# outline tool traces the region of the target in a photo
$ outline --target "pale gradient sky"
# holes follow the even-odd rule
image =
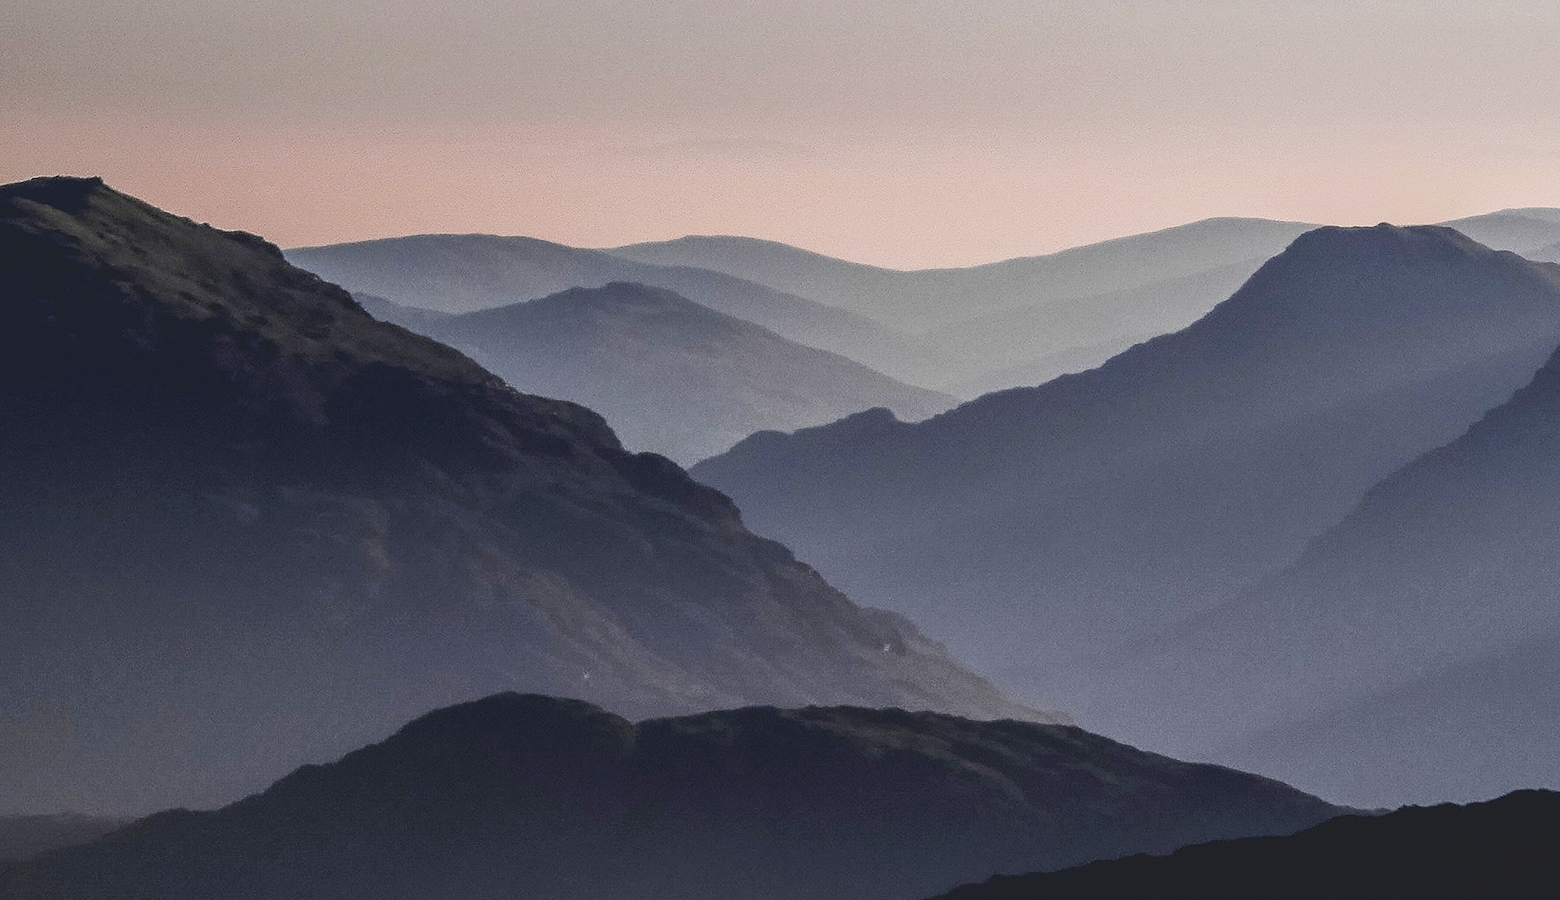
[[[708,232],[762,236],[861,261],[903,267],[970,264],[1041,252],[1220,214],[1345,223],[1434,221],[1511,206],[1560,205],[1560,5],[1550,1],[1349,0],[1108,2],[853,0],[639,2],[428,0],[7,0],[0,8],[0,181],[53,173],[102,174],[114,185],[188,216],[297,245],[430,231],[520,233],[590,247]]]

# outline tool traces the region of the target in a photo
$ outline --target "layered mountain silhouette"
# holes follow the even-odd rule
[[[1093,367],[1131,344],[1183,327],[1224,299],[1262,263],[1311,226],[1255,219],[1215,219],[1039,256],[965,268],[901,271],[854,264],[771,242],[731,237],[688,237],[673,241],[616,248],[609,252],[647,262],[698,266],[731,274],[859,313],[899,329],[915,332],[941,355],[942,365],[919,370],[916,382],[965,397],[1008,387],[1039,384],[1061,374]]]
[[[960,396],[975,396],[1015,386],[1040,385],[1059,376],[1091,369],[1135,344],[1182,329],[1206,314],[1212,307],[1235,292],[1266,260],[1270,254],[1228,265],[1109,293],[1057,299],[1046,299],[967,320],[934,332],[928,337],[950,353],[983,360],[986,366],[979,376],[950,386]]]
[[[1538,258],[1534,254],[1560,241],[1560,210],[1544,208],[1503,210],[1499,212],[1453,220],[1442,223],[1487,246],[1497,249],[1509,250],[1531,258]]]
[[[1560,874],[1560,795],[1545,791],[1522,791],[1486,803],[1405,808],[1380,817],[1341,816],[1294,836],[1244,839],[1188,847],[1165,857],[1135,856],[1047,874],[1000,878],[947,893],[941,900],[1080,900],[1175,897],[1239,900],[1247,898],[1369,900],[1384,898],[1437,897],[1467,900],[1496,897],[1521,900],[1551,897]]]
[[[1139,661],[1137,701],[1204,711],[1186,718],[1173,746],[1252,762],[1355,800],[1469,798],[1526,785],[1560,785],[1560,735],[1552,716],[1560,691],[1560,443],[1560,357],[1552,357],[1528,384],[1445,447],[1430,451],[1380,482],[1342,520],[1311,543],[1295,563],[1205,618],[1186,624]],[[1326,760],[1346,758],[1357,765],[1329,767]],[[1205,675],[1215,670],[1226,674],[1216,683]]]
[[[1342,811],[1276,782],[1212,766],[1189,764],[1142,752],[1071,727],[843,707],[800,709],[751,708],[634,723],[579,701],[505,694],[428,713],[385,740],[328,765],[303,767],[261,793],[214,812],[173,811],[152,816],[104,840],[0,872],[0,899],[65,896],[80,899],[152,896],[166,900],[301,896],[334,900],[546,897],[555,900],[765,900],[849,897],[874,900],[920,896],[990,873],[1054,867],[1223,837],[1293,833]]]
[[[781,244],[740,237],[688,237],[672,241],[612,248],[613,255],[659,264],[693,266],[723,272],[864,315],[887,324],[924,332],[1003,310],[1114,293],[1254,260],[1259,264],[1313,225],[1255,219],[1221,218],[1202,221],[1146,234],[1136,235],[1044,255],[963,268],[899,271],[846,262]]]
[[[951,362],[923,375],[919,382],[966,398],[1015,386],[1035,386],[1058,376],[1094,367],[1132,345],[1187,326],[1232,294],[1260,265],[1314,225],[1223,217],[1075,248],[1053,254],[956,269],[897,271],[852,263],[772,242],[736,237],[687,237],[671,241],[614,248],[610,253],[646,262],[696,266],[719,271],[870,316],[886,324],[915,332]],[[1560,240],[1560,212],[1528,208],[1464,218],[1446,224],[1495,249],[1510,250],[1548,260],[1560,258],[1551,245]]]
[[[427,708],[508,688],[578,695],[640,717],[752,703],[897,705],[983,716],[1034,716],[964,669],[896,614],[860,609],[779,544],[750,535],[730,501],[658,455],[626,453],[600,415],[566,402],[519,394],[454,350],[368,316],[346,292],[294,267],[259,237],[196,225],[85,179],[46,178],[0,188],[0,517],[0,596],[5,608],[0,653],[0,810],[142,809],[175,803],[220,803],[303,761],[340,752]]]
[[[1311,231],[1266,265],[1234,295],[1188,329],[1135,346],[1096,369],[1031,388],[991,394],[921,424],[901,424],[882,411],[793,434],[761,434],[694,468],[695,475],[735,496],[756,528],[791,542],[834,581],[864,599],[908,611],[949,638],[955,650],[1024,689],[1071,704],[1089,725],[1147,746],[1161,746],[1160,725],[1186,711],[1153,703],[1123,702],[1099,672],[1125,656],[1125,646],[1217,603],[1293,560],[1310,539],[1339,520],[1371,485],[1430,448],[1446,442],[1528,380],[1560,339],[1560,270],[1489,250],[1448,229],[1378,227]],[[1082,706],[1103,693],[1111,702]]]
[[[725,450],[752,433],[768,429],[788,430],[821,424],[876,406],[888,407],[901,417],[918,421],[955,404],[954,398],[905,385],[841,356],[796,343],[749,322],[719,313],[666,290],[617,281],[601,288],[576,288],[540,299],[495,309],[414,321],[410,310],[382,310],[412,329],[457,348],[520,390],[581,403],[606,416],[628,448],[657,452],[687,464]]]
[[[731,275],[690,266],[649,264],[594,250],[575,248],[530,238],[483,235],[422,235],[290,250],[290,261],[352,290],[382,297],[403,305],[443,312],[472,312],[544,297],[575,287],[599,287],[622,280],[664,288],[717,311],[760,325],[796,342],[848,356],[873,369],[918,384],[941,373],[951,363],[913,337],[856,314]]]

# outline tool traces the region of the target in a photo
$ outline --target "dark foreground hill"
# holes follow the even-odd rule
[[[731,502],[658,455],[626,453],[601,417],[574,404],[519,394],[454,350],[368,316],[344,291],[286,263],[278,250],[254,236],[202,227],[110,190],[97,180],[39,179],[0,190],[0,657],[0,810],[133,809],[223,802],[306,760],[341,753],[425,709],[507,688],[571,694],[635,715],[671,714],[750,703],[895,705],[981,716],[1029,716],[894,614],[861,610],[780,545],[751,535]]]
[[[54,814],[50,815],[0,816],[0,863],[21,860],[52,850],[91,842],[129,823],[130,818],[96,816],[76,814]]]
[[[1186,764],[1138,751],[1071,727],[856,708],[744,709],[634,724],[578,701],[506,694],[429,713],[390,738],[329,765],[304,767],[262,793],[215,812],[163,812],[93,845],[56,853],[0,876],[2,900],[157,897],[161,900],[304,897],[326,900],[822,900],[843,897],[872,900],[916,897],[995,872],[1061,866],[1221,837],[1292,833],[1340,811],[1276,782],[1216,767]]]
[[[670,291],[637,284],[614,282],[600,288],[576,288],[547,297],[489,310],[401,323],[460,350],[520,390],[581,403],[605,416],[628,448],[657,452],[687,464],[725,450],[752,433],[768,429],[788,430],[821,424],[877,406],[887,407],[903,418],[920,421],[955,404],[953,398],[900,383],[838,354],[798,344],[755,324],[711,310]],[[406,310],[385,309],[385,313],[407,320]]]
[[[1553,897],[1560,880],[1560,795],[1545,791],[1522,791],[1485,803],[1462,806],[1409,807],[1380,817],[1344,816],[1290,837],[1256,838],[1189,847],[1165,857],[1136,856],[1048,874],[998,878],[948,893],[941,900],[1147,900],[1155,898],[1310,900],[1415,900],[1419,898],[1541,900]]]
[[[1373,484],[1425,451],[1448,441],[1527,381],[1560,341],[1560,270],[1482,247],[1449,229],[1381,227],[1311,231],[1261,268],[1237,293],[1190,327],[1134,347],[1099,368],[1040,386],[990,394],[923,423],[903,424],[880,412],[789,435],[760,434],[692,470],[736,499],[755,528],[789,542],[853,595],[908,612],[948,639],[957,652],[1038,696],[1058,698],[1093,727],[1146,746],[1165,746],[1157,726],[1192,710],[1133,700],[1140,685],[1122,683],[1107,702],[1084,712],[1083,704],[1108,686],[1097,668],[1124,657],[1124,645],[1217,604],[1296,558],[1309,540],[1339,520]]]

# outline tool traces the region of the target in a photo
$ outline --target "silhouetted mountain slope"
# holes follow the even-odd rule
[[[614,281],[630,281],[667,289],[719,312],[758,324],[794,341],[845,355],[874,369],[914,383],[940,374],[946,361],[912,337],[852,313],[719,272],[683,266],[659,266],[529,238],[480,235],[421,235],[286,251],[289,260],[334,282],[409,306],[456,313],[495,308],[550,295],[575,287],[599,287]]]
[[[1560,787],[1560,667],[1560,553],[1560,356],[1555,356],[1523,388],[1446,446],[1425,454],[1372,488],[1349,514],[1310,544],[1295,563],[1215,613],[1184,626],[1138,663],[1147,693],[1133,692],[1134,699],[1200,710],[1172,746],[1210,752],[1335,787],[1353,799],[1468,798],[1522,784]],[[1358,748],[1361,755],[1396,757],[1391,766],[1332,769],[1319,747]],[[1504,731],[1488,712],[1497,708],[1509,714]],[[1227,672],[1227,683],[1209,684],[1208,670]],[[1433,725],[1436,739],[1420,745]]]
[[[1058,376],[1095,367],[1134,344],[1184,328],[1199,319],[1248,280],[1269,257],[1263,256],[1173,279],[1168,279],[1107,294],[1038,302],[960,322],[927,336],[950,353],[982,360],[987,370],[975,380],[950,386],[966,397],[1011,387],[1040,385]]]
[[[1000,878],[945,894],[943,900],[1046,900],[1196,897],[1205,900],[1245,900],[1249,898],[1365,900],[1438,897],[1462,900],[1551,898],[1560,875],[1560,796],[1546,791],[1521,791],[1488,802],[1463,806],[1410,807],[1382,816],[1343,816],[1293,836],[1237,840],[1187,847],[1166,857],[1135,856],[1053,873]]]
[[[0,899],[64,896],[80,899],[156,896],[161,900],[287,897],[442,900],[531,897],[559,900],[765,900],[849,897],[870,900],[915,897],[978,876],[1174,847],[1215,837],[1290,833],[1335,815],[1339,809],[1267,779],[1144,753],[1071,727],[1004,721],[981,723],[941,715],[835,707],[789,711],[766,707],[631,723],[579,701],[504,694],[427,714],[388,739],[328,765],[304,767],[263,792],[216,812],[163,812],[93,846],[58,853],[0,875]]]
[[[854,595],[911,612],[947,637],[961,657],[1000,668],[1007,681],[1073,708],[1107,687],[1092,667],[1119,658],[1116,647],[1215,603],[1294,558],[1309,539],[1339,519],[1370,485],[1428,448],[1446,442],[1528,379],[1560,338],[1560,271],[1486,249],[1447,229],[1378,227],[1311,231],[1266,265],[1231,298],[1188,329],[1135,346],[1096,369],[1031,388],[991,394],[916,426],[865,414],[792,435],[760,434],[693,471],[738,499],[755,527],[788,541]],[[1178,717],[1183,709],[1113,702],[1087,711],[1083,722],[1144,745],[1160,746],[1155,720]]]
[[[402,321],[410,328],[458,348],[521,391],[578,402],[603,414],[628,447],[661,453],[687,464],[722,451],[756,431],[817,425],[875,406],[886,406],[907,419],[922,420],[955,404],[952,397],[904,385],[846,358],[789,341],[752,323],[716,312],[666,290],[628,283],[613,283],[597,289],[575,288],[543,299],[421,323]]]
[[[49,851],[91,842],[129,823],[130,818],[69,814],[0,816],[0,863],[22,860]]]
[[[1049,255],[1021,258],[968,268],[898,271],[845,262],[777,243],[737,237],[688,237],[672,241],[613,248],[611,254],[659,264],[689,265],[724,272],[865,315],[895,327],[924,331],[1010,308],[1106,294],[1271,256],[1312,225],[1225,217],[1065,250]],[[1205,310],[1222,297],[1210,297]]]
[[[0,809],[141,808],[173,802],[219,802],[300,761],[350,747],[418,710],[493,690],[516,688],[582,695],[635,715],[674,713],[750,702],[900,705],[977,715],[1026,715],[894,614],[859,609],[780,545],[749,534],[731,502],[658,455],[625,453],[599,415],[573,404],[518,394],[455,350],[371,318],[344,291],[292,266],[260,238],[202,227],[105,188],[99,180],[43,179],[0,188],[0,578],[0,734],[26,737],[0,743]]]

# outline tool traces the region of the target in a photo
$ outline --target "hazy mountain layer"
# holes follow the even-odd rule
[[[406,326],[461,350],[521,391],[583,403],[605,416],[628,448],[660,453],[687,464],[722,451],[756,431],[817,425],[876,406],[887,406],[906,419],[919,420],[953,406],[954,398],[902,384],[844,357],[790,341],[749,322],[718,313],[666,290],[628,283],[613,283],[597,289],[576,288],[545,298],[496,309],[416,322],[403,311],[386,310]]]
[[[1183,730],[1174,746],[1231,757],[1306,779],[1309,786],[1334,788],[1355,801],[1398,797],[1462,799],[1522,785],[1560,786],[1560,603],[1560,362],[1557,355],[1527,385],[1446,446],[1426,454],[1376,485],[1343,520],[1312,542],[1296,563],[1226,607],[1177,631],[1140,664],[1145,693],[1133,692],[1134,702],[1202,711],[1182,719]],[[1329,758],[1372,759],[1378,764],[1330,768]],[[1207,671],[1228,675],[1212,683]]]
[[[1269,258],[1265,255],[1226,266],[1106,294],[1037,302],[960,322],[927,335],[950,354],[982,360],[986,371],[975,379],[949,386],[965,397],[1013,387],[1039,385],[1059,376],[1095,367],[1134,344],[1187,327],[1233,293]]]
[[[1524,210],[1510,210],[1449,221],[1442,223],[1489,247],[1513,251],[1525,256],[1538,249],[1560,241],[1560,209],[1528,209]]]
[[[942,900],[1080,900],[1182,897],[1236,900],[1258,897],[1280,900],[1419,898],[1534,900],[1551,897],[1560,872],[1560,795],[1542,791],[1523,791],[1481,804],[1404,809],[1379,817],[1343,816],[1289,837],[1254,838],[1188,847],[1166,857],[1136,856],[1053,873],[1004,878],[950,892]]]
[[[0,461],[0,687],[0,810],[143,809],[159,804],[221,802],[305,760],[343,751],[423,709],[507,688],[569,692],[639,716],[759,702],[897,705],[978,715],[1028,716],[893,614],[859,609],[780,545],[749,534],[731,502],[658,455],[626,453],[599,415],[573,404],[519,394],[454,350],[370,317],[344,291],[286,263],[277,249],[256,237],[198,226],[105,188],[99,180],[41,179],[0,189]]]
[[[1294,559],[1309,539],[1338,520],[1372,484],[1427,449],[1451,439],[1527,380],[1560,339],[1560,270],[1490,251],[1445,228],[1380,228],[1311,231],[1263,268],[1230,299],[1187,329],[1134,347],[1095,369],[1035,388],[997,392],[918,425],[897,424],[888,414],[865,414],[792,435],[762,434],[695,468],[695,474],[737,497],[755,527],[793,543],[832,579],[864,598],[910,612],[950,638],[957,652],[1037,695],[1060,698],[1073,709],[1106,686],[1093,667],[1120,657],[1117,647],[1220,600]],[[1178,707],[1128,701],[1130,683],[1083,721],[1104,731],[1156,747],[1158,722],[1189,714]]]
[[[918,384],[939,380],[948,362],[914,338],[856,314],[723,273],[691,267],[646,264],[598,251],[574,248],[529,238],[480,235],[424,235],[290,250],[287,254],[290,261],[331,281],[405,305],[445,312],[469,312],[511,305],[577,287],[599,287],[614,281],[636,282],[670,290],[707,307],[759,325],[800,343],[842,354],[869,367]]]
[[[672,241],[613,248],[611,254],[654,263],[695,266],[727,273],[865,315],[892,326],[923,332],[1003,310],[1112,293],[1271,256],[1313,225],[1253,219],[1209,219],[1147,234],[1126,237],[1049,254],[965,268],[899,271],[850,263],[773,242],[737,237],[687,237]]]
[[[914,897],[995,872],[1059,866],[1221,837],[1292,833],[1340,811],[1272,780],[1144,753],[1074,728],[856,708],[747,709],[633,723],[577,701],[505,694],[427,714],[388,739],[329,765],[304,767],[260,794],[213,813],[163,812],[90,847],[61,852],[0,876],[0,899],[13,900],[53,892],[79,900],[155,896],[161,900],[298,897],[326,900],[477,900],[524,897],[558,900],[801,900],[846,897],[868,900]]]
[[[893,271],[838,260],[772,242],[732,237],[695,237],[612,249],[611,253],[647,262],[692,265],[727,273],[868,315],[893,326],[915,330],[950,361],[939,370],[926,373],[919,382],[966,398],[1009,387],[1038,385],[1060,375],[1092,368],[1132,344],[1186,327],[1233,293],[1264,262],[1312,226],[1255,219],[1214,219],[1046,255],[960,269]],[[1508,210],[1444,223],[1493,248],[1560,258],[1560,254],[1537,249],[1560,240],[1560,214],[1555,210]]]

